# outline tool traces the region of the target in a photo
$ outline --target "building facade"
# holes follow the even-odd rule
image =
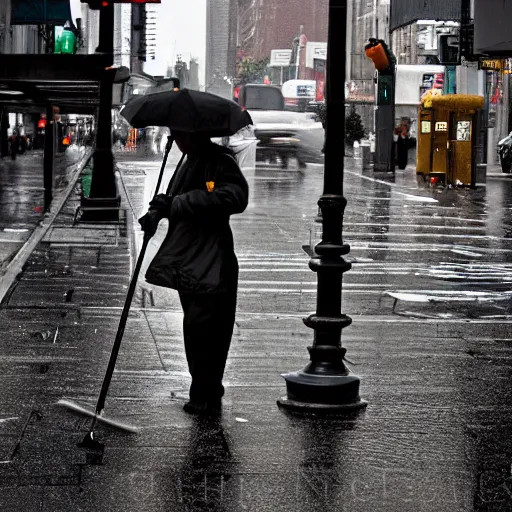
[[[205,90],[224,97],[231,98],[232,92],[232,86],[231,82],[235,74],[238,7],[236,0],[207,0],[206,6],[207,10],[206,17],[206,51],[205,74]]]
[[[237,44],[240,56],[252,58],[256,61],[270,58],[271,50],[291,48],[293,41],[300,33],[300,27],[302,26],[307,39],[311,41],[326,42],[328,27],[328,0],[311,0],[307,2],[298,2],[294,0],[238,0]]]
[[[10,10],[11,6],[9,0],[0,2],[0,53],[10,53]]]

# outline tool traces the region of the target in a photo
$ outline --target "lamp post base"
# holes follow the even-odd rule
[[[277,400],[277,404],[279,407],[289,411],[305,414],[342,415],[346,415],[355,413],[365,408],[369,404],[363,400],[359,400],[359,402],[351,404],[342,404],[338,405],[324,404],[308,403],[291,400],[288,397],[284,396]]]
[[[287,395],[277,400],[278,406],[286,409],[306,413],[343,414],[350,413],[365,408],[368,403],[359,397],[359,390],[360,378],[349,373],[345,375],[326,375],[310,374],[302,371],[282,375],[287,384]]]

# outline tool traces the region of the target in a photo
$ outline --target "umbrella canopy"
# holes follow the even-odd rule
[[[213,94],[188,89],[184,89],[177,92],[169,91],[134,97],[127,102],[120,112],[134,128],[140,128],[151,126],[167,126],[170,130],[208,134],[211,137],[220,137],[234,134],[247,125],[252,124],[252,120],[248,112],[242,110],[238,104],[232,101]]]

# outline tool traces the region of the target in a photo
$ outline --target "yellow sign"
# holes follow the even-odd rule
[[[502,59],[482,59],[480,62],[480,68],[483,70],[492,70],[496,71],[500,70],[504,68],[505,61]]]
[[[444,132],[448,130],[448,123],[446,122],[436,122],[435,127],[435,131],[442,132]]]

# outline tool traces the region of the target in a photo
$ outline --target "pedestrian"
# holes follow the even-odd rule
[[[19,134],[17,133],[19,132],[14,131],[12,135],[10,140],[10,144],[11,156],[12,160],[15,160],[17,155],[19,151],[21,139]]]
[[[146,273],[146,280],[151,284],[177,289],[184,314],[183,325],[185,352],[192,381],[189,393],[190,400],[183,406],[186,413],[207,414],[219,412],[224,391],[222,381],[234,326],[238,283],[238,264],[234,249],[233,237],[229,223],[230,215],[244,212],[248,203],[248,185],[232,153],[228,148],[212,143],[209,137],[201,134],[172,131],[172,135],[178,147],[187,158],[172,178],[169,195],[159,194],[151,201],[149,211],[139,221],[146,236],[154,236],[159,221],[166,216],[169,220],[169,229],[166,237]]]
[[[408,159],[408,153],[410,141],[409,132],[409,126],[407,121],[402,121],[400,125],[396,129],[395,127],[394,133],[396,141],[396,153],[398,166],[400,170],[405,170],[407,165]]]

